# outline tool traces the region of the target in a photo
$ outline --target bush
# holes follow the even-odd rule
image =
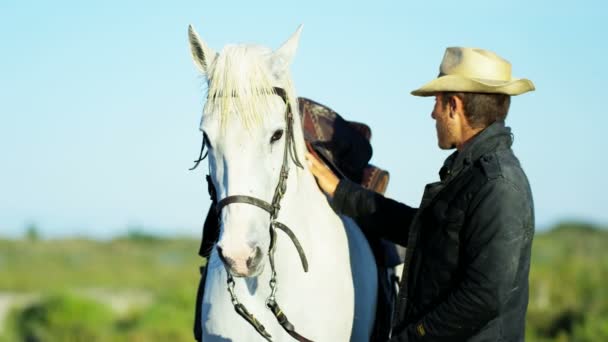
[[[67,294],[56,294],[47,297],[20,310],[12,312],[9,321],[13,332],[19,340],[31,342],[44,341],[88,342],[93,341],[105,341],[111,335],[113,320],[113,315],[110,309],[97,302]]]
[[[182,341],[187,342],[193,341],[193,334],[192,329],[193,325],[194,303],[194,291],[185,290],[179,290],[169,291],[158,296],[156,301],[151,305],[138,312],[132,313],[131,317],[119,323],[119,335],[126,341],[167,341],[178,342]]]
[[[608,280],[608,231],[592,225],[577,223],[563,223],[549,231],[537,234],[534,241],[532,256],[532,265],[530,273],[530,298],[527,319],[526,340],[534,342],[543,341],[608,341]]]

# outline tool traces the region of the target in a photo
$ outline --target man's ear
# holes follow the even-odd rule
[[[464,117],[464,104],[461,98],[455,95],[450,95],[450,96],[447,103],[448,107],[448,111],[451,118],[455,115],[463,115]]]

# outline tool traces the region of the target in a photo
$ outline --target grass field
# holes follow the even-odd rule
[[[162,239],[142,234],[133,234],[106,242],[79,239],[61,240],[39,240],[35,238],[19,240],[0,240],[0,341],[192,341],[192,316],[198,276],[198,266],[203,262],[196,254],[199,241],[184,239]],[[527,341],[608,341],[608,230],[581,224],[563,224],[535,237],[530,283],[530,298],[527,331]]]
[[[175,240],[161,239],[140,234],[110,241],[72,240],[58,240],[40,241],[24,240],[14,241],[0,240],[0,296],[0,318],[4,301],[5,321],[2,335],[4,340],[63,341],[192,341],[192,313],[194,309],[194,297],[198,280],[198,266],[204,261],[196,255],[199,243],[194,240]]]

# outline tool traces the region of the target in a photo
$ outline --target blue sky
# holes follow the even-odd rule
[[[438,150],[431,113],[433,99],[410,96],[408,92],[435,77],[446,46],[466,46],[490,49],[512,62],[514,76],[533,79],[538,91],[514,98],[507,122],[515,133],[515,150],[529,176],[534,193],[538,228],[542,229],[562,220],[583,220],[600,224],[608,223],[606,130],[608,121],[604,99],[608,74],[606,67],[606,3],[599,1],[502,1],[419,2],[397,1],[178,1],[47,1],[1,0],[0,11],[0,236],[20,236],[25,225],[36,223],[45,236],[83,235],[105,237],[139,226],[164,235],[198,235],[208,203],[203,169],[188,171],[201,143],[198,124],[203,103],[203,82],[190,60],[186,31],[191,22],[210,46],[217,50],[227,43],[245,42],[277,47],[301,24],[305,25],[292,71],[297,93],[328,105],[349,119],[366,122],[373,128],[374,163],[392,172],[388,195],[413,206],[418,203],[425,184],[436,180],[438,169],[449,152]]]

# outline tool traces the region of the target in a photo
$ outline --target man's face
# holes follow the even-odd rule
[[[435,97],[435,103],[433,111],[431,115],[436,122],[436,126],[438,145],[441,149],[452,149],[456,147],[457,139],[457,115],[450,115],[450,104],[446,101],[445,107],[442,102],[442,94],[437,94]]]

